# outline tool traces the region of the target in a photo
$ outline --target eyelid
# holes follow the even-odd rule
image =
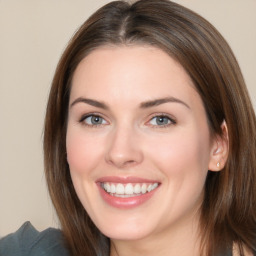
[[[169,114],[165,113],[155,113],[151,115],[150,114],[149,121],[146,122],[146,124],[154,128],[165,128],[175,125],[177,122],[176,118],[175,118]],[[162,117],[167,118],[171,121],[170,122],[169,124],[161,125],[152,125],[148,122],[153,121],[151,120],[158,117]]]
[[[154,128],[164,128],[172,126],[176,124],[177,123],[176,118],[169,114],[160,112],[161,113],[156,113],[152,114],[147,118],[148,120],[145,124]],[[91,112],[83,115],[82,116],[79,120],[79,123],[82,123],[87,126],[92,127],[100,127],[106,125],[110,123],[107,119],[102,113],[95,112]],[[105,120],[107,124],[88,124],[83,121],[90,116],[97,116],[104,119],[104,122]],[[170,122],[169,124],[159,125],[154,125],[150,124],[150,121],[153,121],[151,120],[158,117],[162,117],[167,118],[171,121]]]
[[[108,125],[109,123],[109,122],[106,117],[102,114],[97,112],[89,112],[91,113],[87,113],[83,115],[82,116],[79,120],[79,123],[82,123],[87,126],[92,127],[99,127],[107,124],[88,124],[84,122],[85,119],[91,116],[94,116],[99,117],[103,119],[107,122]]]

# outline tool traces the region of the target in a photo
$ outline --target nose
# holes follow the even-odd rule
[[[107,148],[106,156],[106,162],[118,168],[118,169],[123,168],[127,168],[135,166],[139,164],[143,161],[143,154],[140,141],[139,136],[132,128],[120,128],[115,129],[112,133],[109,139],[109,144]]]

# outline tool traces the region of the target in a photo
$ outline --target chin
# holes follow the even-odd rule
[[[153,232],[154,228],[152,224],[154,223],[149,223],[142,220],[146,218],[143,218],[134,216],[129,219],[129,217],[124,217],[123,215],[123,219],[120,215],[115,215],[107,219],[105,215],[104,220],[94,222],[97,226],[98,228],[103,234],[111,239],[116,240],[139,240],[144,238],[148,236]]]
[[[130,228],[125,227],[122,229],[120,228],[109,231],[109,230],[105,232],[102,229],[102,233],[106,236],[110,238],[112,240],[124,240],[122,241],[129,240],[140,240],[148,236],[149,236],[150,232],[136,228],[133,227],[132,229]]]

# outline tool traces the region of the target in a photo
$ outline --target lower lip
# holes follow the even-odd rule
[[[150,199],[154,194],[158,188],[158,187],[155,189],[151,191],[144,194],[132,197],[124,198],[120,197],[116,197],[109,194],[102,188],[100,184],[97,184],[99,188],[100,193],[105,202],[106,202],[110,205],[117,208],[128,209],[136,207],[141,205]]]

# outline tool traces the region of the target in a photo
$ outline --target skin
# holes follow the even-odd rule
[[[190,78],[180,64],[160,49],[147,46],[107,46],[95,50],[80,62],[74,74],[72,82],[66,140],[67,156],[73,183],[78,196],[89,215],[98,228],[111,239],[111,255],[199,255],[199,217],[205,181],[208,170],[219,171],[225,163],[227,151],[227,142],[220,138],[211,136],[204,107],[200,97],[196,91]],[[111,206],[104,201],[100,195],[96,180],[105,176],[128,177],[132,176],[149,179],[156,180],[161,184],[151,198],[143,204],[131,209],[122,209]],[[151,106],[142,103],[169,97],[173,101]],[[91,125],[91,115],[101,116],[100,124]],[[167,125],[162,125],[157,122],[156,116],[166,116]],[[91,101],[81,102],[81,98],[91,99],[104,104],[105,108]],[[219,161],[220,167],[216,166]]]

